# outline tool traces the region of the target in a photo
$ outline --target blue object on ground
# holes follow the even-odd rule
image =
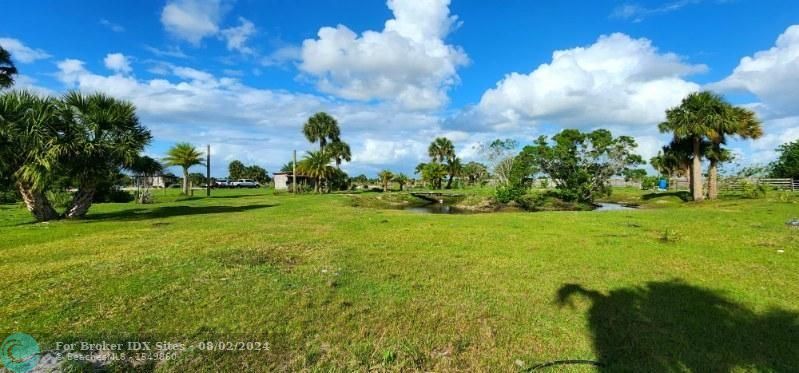
[[[665,179],[660,179],[659,181],[658,188],[664,190],[668,188],[668,181]]]

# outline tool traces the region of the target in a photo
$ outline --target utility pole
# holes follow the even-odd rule
[[[296,194],[297,190],[296,169],[297,158],[296,157],[296,150],[293,151],[292,173],[292,188],[294,193]]]
[[[211,194],[211,173],[210,168],[211,170],[210,161],[210,144],[208,144],[207,147],[207,152],[206,169],[207,173],[206,174],[207,179],[206,182],[206,193],[209,198]]]

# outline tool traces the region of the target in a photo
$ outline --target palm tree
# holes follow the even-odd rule
[[[0,46],[0,89],[10,87],[14,84],[14,80],[13,76],[17,74],[17,70],[11,59],[10,53],[5,49]]]
[[[433,188],[437,189],[441,189],[442,183],[442,179],[447,176],[448,172],[446,166],[436,162],[432,162],[425,165],[422,171],[422,178],[433,185]]]
[[[77,189],[64,214],[66,218],[77,218],[85,216],[91,206],[98,183],[102,182],[111,173],[133,163],[152,137],[149,131],[140,124],[132,104],[100,93],[85,95],[78,92],[68,92],[62,100],[62,113],[68,129],[65,133],[65,142],[69,144],[68,153],[64,155],[63,163],[71,176],[77,183]]]
[[[690,140],[692,146],[691,191],[694,202],[704,200],[701,166],[701,143],[714,129],[730,127],[729,105],[718,95],[707,91],[691,93],[683,99],[680,106],[667,110],[665,122],[659,124],[659,130],[664,133],[672,132],[676,139]]]
[[[43,98],[26,91],[11,91],[0,96],[0,172],[11,176],[27,208],[33,215],[37,221],[45,221],[59,218],[57,213],[46,196],[45,188],[52,177],[52,173],[58,166],[58,161],[64,150],[61,135],[64,131],[63,124],[60,118],[58,101],[52,98]]]
[[[443,163],[452,158],[455,157],[454,145],[450,140],[444,137],[438,137],[429,145],[428,150],[428,154],[434,162],[436,161],[440,163]]]
[[[342,161],[351,162],[351,151],[349,145],[342,141],[338,140],[332,142],[325,147],[325,149],[334,160],[337,168],[340,168]]]
[[[163,160],[166,166],[180,166],[183,171],[183,180],[182,193],[187,196],[190,192],[189,175],[189,168],[196,165],[204,165],[203,158],[204,153],[197,150],[194,146],[189,143],[179,143],[168,150],[167,155]]]
[[[393,177],[393,181],[397,182],[400,188],[400,191],[403,191],[403,187],[409,182],[409,180],[408,176],[402,173],[399,173]]]
[[[315,179],[315,192],[321,192],[323,182],[335,174],[336,169],[330,165],[331,161],[330,155],[323,151],[309,151],[303,160],[298,163],[297,168],[298,172],[304,175]]]
[[[451,189],[452,181],[455,176],[460,176],[462,172],[463,167],[459,158],[455,157],[452,157],[448,159],[446,166],[449,177],[447,182],[446,189]]]
[[[394,176],[393,173],[388,170],[383,170],[378,174],[378,178],[383,186],[383,190],[387,192],[389,191],[389,184],[391,180],[392,180]]]
[[[329,140],[330,141],[338,141],[340,136],[340,130],[336,119],[324,112],[318,112],[308,119],[308,121],[304,124],[302,132],[311,143],[319,142],[320,146],[320,150],[324,150]]]
[[[706,153],[709,161],[708,176],[708,199],[712,200],[718,198],[718,164],[727,161],[731,158],[728,152],[722,149],[722,144],[726,144],[727,136],[737,136],[744,139],[756,139],[762,137],[763,133],[762,125],[755,113],[750,110],[740,107],[734,107],[728,104],[730,108],[725,115],[729,118],[719,122],[719,127],[712,128],[708,136],[711,143],[711,147]]]

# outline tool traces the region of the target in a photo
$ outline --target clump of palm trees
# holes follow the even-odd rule
[[[349,145],[341,140],[340,129],[337,120],[325,112],[319,112],[310,117],[303,126],[302,131],[308,141],[319,144],[319,150],[307,152],[305,157],[297,163],[297,172],[314,180],[314,191],[318,193],[324,191],[330,191],[334,182],[347,179],[346,175],[340,168],[343,161],[351,162],[351,150]]]
[[[690,180],[690,188],[693,200],[700,201],[705,198],[704,187],[702,179],[702,157],[706,158],[709,164],[708,171],[708,199],[716,199],[718,195],[718,164],[729,159],[729,153],[722,147],[729,137],[735,136],[746,139],[756,139],[763,135],[762,125],[754,113],[747,109],[731,105],[720,96],[707,90],[690,94],[677,107],[667,110],[665,121],[659,125],[660,132],[673,133],[674,139],[654,161],[655,167],[672,174],[680,170],[686,170]]]
[[[428,148],[428,154],[431,160],[429,163],[421,163],[416,166],[415,172],[420,175],[423,181],[430,184],[436,189],[442,189],[443,179],[447,178],[446,190],[452,188],[452,184],[454,177],[462,175],[463,167],[460,159],[456,155],[453,142],[445,137],[438,137],[432,141]]]
[[[140,124],[133,105],[103,94],[86,94],[70,92],[59,98],[41,96],[25,91],[12,91],[0,95],[0,173],[10,175],[27,208],[38,221],[46,221],[61,217],[78,218],[86,215],[92,203],[98,184],[120,169],[132,165],[143,149],[151,140],[151,133]],[[48,199],[46,192],[52,188],[57,178],[70,180],[77,189],[63,213],[58,213]]]

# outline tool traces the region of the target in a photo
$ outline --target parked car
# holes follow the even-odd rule
[[[256,188],[260,187],[260,185],[257,181],[250,179],[240,179],[236,181],[233,181],[231,184],[232,187],[241,188]]]
[[[231,181],[227,179],[219,179],[214,182],[213,186],[219,188],[226,188],[231,186]]]

